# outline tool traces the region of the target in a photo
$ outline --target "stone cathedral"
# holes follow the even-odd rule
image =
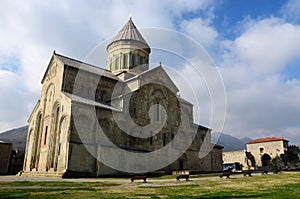
[[[42,86],[41,95],[28,120],[29,125],[23,171],[22,175],[33,176],[94,177],[110,175],[120,175],[133,173],[162,172],[168,173],[179,170],[202,171],[217,171],[222,169],[222,147],[215,146],[207,152],[205,157],[199,158],[199,151],[205,145],[210,146],[210,129],[193,123],[193,105],[179,96],[178,89],[161,65],[151,68],[149,66],[149,57],[151,49],[130,18],[121,30],[107,46],[107,69],[102,68],[58,54],[54,51],[41,82]],[[153,155],[156,151],[167,148],[169,152],[154,159],[148,159],[154,169],[147,170],[144,161],[139,155]],[[155,168],[156,165],[169,159],[169,163],[160,168]],[[127,153],[131,154],[129,162],[124,160]],[[174,154],[178,154],[178,158],[172,159]]]

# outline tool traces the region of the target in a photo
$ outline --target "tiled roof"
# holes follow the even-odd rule
[[[151,72],[155,72],[156,70],[160,70],[160,75],[161,75],[165,74],[168,79],[169,77],[169,82],[168,80],[169,85],[174,87],[178,93],[179,90],[172,80],[168,75],[166,71],[165,71],[161,65],[155,67],[142,72],[124,81],[128,83],[129,82],[134,79],[140,78],[141,79],[145,79],[145,75],[146,76],[150,77],[151,76]]]
[[[100,107],[102,108],[111,110],[119,112],[122,111],[118,109],[107,104],[106,104],[92,100],[85,98],[75,95],[65,92],[61,92],[69,98],[74,102],[78,102],[79,103],[88,105],[93,106]]]
[[[149,46],[141,34],[136,27],[132,21],[131,17],[129,20],[118,33],[114,38],[112,42],[110,43],[116,42],[114,41],[125,40],[133,40],[141,42]]]
[[[282,137],[279,138],[275,137],[265,137],[263,138],[259,138],[246,143],[247,144],[261,143],[264,142],[279,141],[288,141],[286,140]]]
[[[85,71],[103,76],[119,81],[121,80],[113,74],[109,71],[93,65],[71,58],[58,54],[54,52],[54,55],[66,65],[69,66]]]
[[[219,145],[215,144],[213,147],[216,148],[222,148],[223,150],[224,146]]]

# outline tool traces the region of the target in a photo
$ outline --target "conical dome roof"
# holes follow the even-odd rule
[[[106,49],[108,54],[107,59],[107,68],[115,74],[120,74],[125,71],[126,72],[130,70],[133,71],[139,72],[147,70],[149,67],[149,54],[152,52],[149,46],[130,18],[126,24],[122,28],[109,44],[108,44]]]
[[[114,38],[113,40],[108,46],[113,43],[117,41],[124,40],[133,40],[138,41],[145,44],[148,48],[149,46],[143,37],[134,24],[130,16],[130,19],[128,21],[122,28]]]

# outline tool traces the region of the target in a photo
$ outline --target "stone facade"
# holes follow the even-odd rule
[[[212,152],[211,150],[211,170],[214,171],[221,171],[223,169],[222,165],[224,161],[223,160],[222,154],[223,146],[215,145],[213,148]]]
[[[237,162],[244,165],[244,166],[247,165],[245,161],[246,156],[245,155],[245,150],[238,150],[240,151],[235,151],[223,152],[223,162],[226,163],[233,163]]]
[[[283,138],[279,138],[271,137],[269,138],[262,138],[250,141],[251,142],[246,143],[247,145],[247,151],[250,151],[253,155],[255,158],[257,165],[258,166],[262,166],[262,156],[265,154],[269,155],[271,159],[277,158],[278,157],[282,157],[285,153],[288,147],[288,141]]]
[[[251,162],[249,158],[247,160],[245,151],[249,152],[255,158],[255,168],[265,166],[263,164],[265,158],[268,164],[273,161],[273,164],[279,164],[279,166],[283,166],[288,161],[286,158],[289,147],[288,146],[288,141],[283,138],[270,137],[266,137],[264,138],[259,138],[246,143],[247,149],[248,150],[246,150],[223,152],[223,157],[224,163],[233,163],[237,162],[241,164],[242,164],[244,169],[247,169]],[[254,167],[250,167],[253,169]]]
[[[166,172],[177,170],[191,170],[204,171],[221,170],[221,164],[220,160],[222,149],[217,147],[210,151],[210,129],[193,123],[193,105],[178,96],[178,89],[161,66],[149,69],[149,54],[151,50],[130,19],[120,32],[108,46],[108,71],[61,55],[54,52],[52,56],[42,81],[42,90],[40,99],[36,105],[28,121],[29,125],[23,175],[88,176],[118,175],[123,173],[103,163],[105,158],[109,158],[116,166],[122,167],[126,171],[133,171],[140,166],[139,160],[135,159],[127,164],[122,161],[125,157],[119,154],[119,149],[137,154],[154,152],[166,148],[172,151],[169,156],[156,157],[160,160],[171,159],[172,153],[180,154],[180,157],[159,170]],[[136,132],[141,127],[146,127],[139,135],[150,135],[143,137],[129,135],[127,131]],[[199,159],[199,150],[206,147],[205,158]],[[179,140],[174,147],[171,141],[175,138]],[[123,31],[133,31],[134,34],[121,34]],[[104,141],[107,137],[113,144],[109,145]],[[128,38],[128,35],[135,35],[135,37]],[[187,149],[183,149],[186,145],[190,145]],[[111,157],[105,157],[108,152]]]
[[[0,175],[8,174],[9,170],[9,165],[11,157],[12,148],[12,144],[10,143],[5,143],[0,141]]]

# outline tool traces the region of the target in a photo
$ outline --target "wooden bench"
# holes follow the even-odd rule
[[[262,173],[262,175],[268,175],[269,170],[268,172],[268,170],[263,170]]]
[[[189,174],[181,174],[176,177],[177,181],[180,181],[180,179],[185,178],[187,182],[188,180],[189,182]]]
[[[134,176],[131,178],[131,182],[134,182],[134,180],[143,180],[144,183],[147,183],[146,178],[147,180],[147,176],[143,175],[145,176]]]
[[[254,171],[243,171],[243,175],[245,176],[249,175],[247,176],[252,177],[252,172]]]
[[[218,177],[223,178],[225,176],[227,177],[225,178],[230,178],[231,172],[232,171],[223,171],[221,175]]]

